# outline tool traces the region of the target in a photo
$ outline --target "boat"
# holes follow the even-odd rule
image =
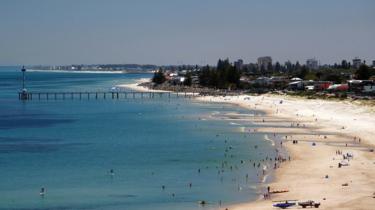
[[[272,194],[281,193],[285,193],[290,191],[288,190],[274,190],[269,192]]]
[[[274,204],[273,205],[273,206],[278,208],[285,209],[290,207],[296,205],[296,201],[295,203],[296,200],[287,200],[283,201],[272,201],[275,202],[279,202]]]

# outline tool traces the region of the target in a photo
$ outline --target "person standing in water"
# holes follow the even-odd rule
[[[44,196],[46,192],[46,191],[44,187],[41,187],[40,192],[41,193],[39,193],[41,197],[45,197]]]
[[[114,169],[110,169],[109,174],[112,176],[114,176]]]

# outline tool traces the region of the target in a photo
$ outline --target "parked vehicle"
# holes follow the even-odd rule
[[[298,205],[301,206],[302,206],[302,208],[310,207],[313,208],[311,207],[319,208],[320,204],[321,203],[316,203],[315,201],[310,200],[303,202],[299,202]]]

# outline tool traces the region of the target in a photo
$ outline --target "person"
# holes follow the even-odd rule
[[[267,192],[270,193],[270,186],[267,187]]]
[[[40,196],[44,197],[42,196],[44,196],[46,191],[44,187],[41,187],[40,192]]]

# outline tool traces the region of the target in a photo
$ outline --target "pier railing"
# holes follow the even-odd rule
[[[77,99],[82,100],[87,99],[85,100],[96,99],[142,99],[165,98],[191,98],[199,95],[199,93],[179,92],[140,92],[122,91],[118,91],[114,92],[110,91],[106,92],[107,91],[83,92],[28,92],[22,91],[24,92],[19,92],[19,99],[22,100],[72,100]]]

